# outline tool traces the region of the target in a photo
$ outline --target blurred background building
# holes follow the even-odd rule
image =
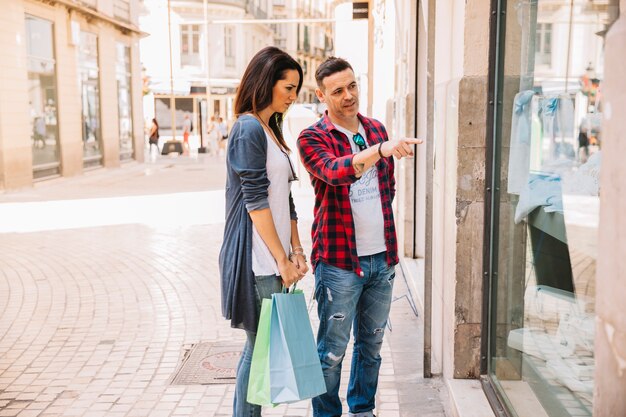
[[[176,136],[180,136],[185,115],[189,116],[197,130],[193,130],[199,146],[201,133],[206,144],[207,125],[212,117],[222,117],[229,125],[235,120],[233,107],[236,88],[249,61],[256,52],[265,46],[274,45],[286,50],[302,64],[305,76],[299,102],[311,103],[315,101],[315,69],[332,50],[332,25],[328,23],[308,22],[300,19],[330,19],[331,10],[325,0],[306,1],[288,0],[227,0],[213,1],[194,0],[190,1],[172,0],[168,12],[168,3],[160,0],[143,0],[140,13],[140,29],[150,34],[141,40],[141,59],[147,84],[144,107],[146,121],[156,116],[162,137],[172,137],[171,92],[175,109]],[[167,19],[171,21],[171,74]],[[282,23],[272,23],[277,19],[282,19]],[[173,79],[173,89],[170,81],[170,75]]]
[[[139,56],[138,0],[51,0],[47,1],[21,0],[1,0],[0,5],[1,10],[0,41],[4,56],[0,73],[0,188],[16,188],[30,185],[36,180],[58,176],[73,176],[93,167],[106,166],[118,166],[122,161],[134,159],[143,160],[143,120],[141,100],[141,76]]]
[[[272,25],[275,45],[283,49],[296,58],[302,67],[304,75],[303,86],[298,101],[302,103],[316,103],[315,89],[317,85],[315,79],[315,71],[321,62],[334,53],[334,25],[330,22],[325,22],[321,20],[329,20],[334,17],[334,11],[330,2],[325,0],[272,0],[273,18],[278,19],[290,19],[294,21],[287,23],[280,23]]]

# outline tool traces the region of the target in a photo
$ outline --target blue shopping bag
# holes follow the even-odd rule
[[[315,397],[327,391],[305,301],[304,295],[301,290],[296,290],[290,293],[278,293],[272,295],[272,304],[270,327],[270,358],[269,362],[271,402],[275,404],[293,402]]]

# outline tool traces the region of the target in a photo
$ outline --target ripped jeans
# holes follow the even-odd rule
[[[365,277],[359,277],[352,271],[344,270],[319,261],[315,269],[315,295],[318,305],[318,314],[320,321],[317,340],[320,359],[327,389],[327,393],[313,399],[314,417],[340,417],[342,413],[342,405],[339,396],[339,392],[342,363],[349,340],[351,328],[354,327],[354,345],[347,396],[350,417],[372,417],[375,406],[375,398],[381,361],[380,352],[385,328],[389,314],[396,268],[387,265],[385,252],[374,255],[358,257]]]

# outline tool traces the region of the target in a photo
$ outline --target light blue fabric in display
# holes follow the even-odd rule
[[[537,174],[529,174],[527,187],[521,192],[515,213],[515,223],[518,223],[537,207],[543,206],[545,212],[563,212],[563,208],[561,179],[559,175]]]
[[[510,151],[508,173],[508,193],[519,194],[523,189],[527,183],[530,164],[531,120],[531,103],[535,92],[531,90],[526,90],[518,93],[515,97],[513,106],[510,145]]]
[[[292,293],[283,293],[273,294],[272,299],[273,305],[270,328],[270,389],[271,401],[275,404],[292,402],[315,397],[326,392],[326,386],[309,318],[303,293],[299,290]]]
[[[574,109],[573,102],[569,95],[558,95],[546,96],[541,102],[541,107],[540,111],[543,125],[543,136],[547,138],[558,137],[572,137],[574,130]]]

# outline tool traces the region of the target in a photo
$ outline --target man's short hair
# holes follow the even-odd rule
[[[342,58],[331,56],[324,61],[317,69],[315,75],[316,81],[319,88],[323,90],[323,79],[336,73],[343,71],[347,69],[354,71],[352,67],[349,62]]]

